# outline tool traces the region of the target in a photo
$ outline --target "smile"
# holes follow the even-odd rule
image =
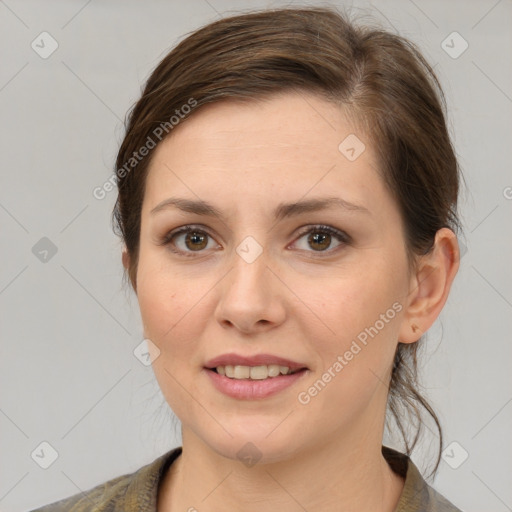
[[[215,369],[204,369],[215,389],[225,395],[240,400],[251,400],[268,398],[277,394],[292,386],[305,376],[309,371],[305,368],[299,369],[289,373],[283,373],[279,370],[278,376],[269,376],[268,373],[273,364],[269,367],[263,366],[254,367],[234,366],[232,371],[236,374],[236,372],[242,372],[246,375],[248,370],[257,372],[258,377],[255,379],[251,377],[230,377],[218,373],[218,368],[224,368],[227,372],[231,371],[229,366],[225,367],[219,367]],[[283,367],[283,370],[289,371],[289,368]],[[276,368],[271,368],[274,373]]]
[[[285,375],[295,373],[301,369],[297,369],[292,371],[289,367],[271,364],[273,365],[246,366],[240,365],[235,365],[217,366],[214,370],[220,375],[222,375],[232,379],[242,379],[261,380],[269,378],[274,378],[280,375]]]

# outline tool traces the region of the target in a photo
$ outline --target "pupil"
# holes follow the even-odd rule
[[[311,235],[310,235],[309,239],[310,243],[316,244],[320,244],[321,245],[321,249],[326,249],[330,244],[329,240],[331,235],[327,234],[316,233]]]
[[[189,233],[188,237],[187,235],[187,240],[192,242],[192,247],[189,247],[189,249],[196,250],[204,248],[206,245],[204,242],[206,237],[203,235],[196,232],[192,232],[194,233]],[[202,246],[196,245],[199,241],[199,243],[203,242]]]

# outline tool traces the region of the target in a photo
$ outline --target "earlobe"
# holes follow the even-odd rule
[[[129,263],[130,259],[126,247],[125,247],[122,252],[122,263],[124,267],[124,268],[128,270],[129,266]]]
[[[131,269],[131,258],[126,246],[123,248],[122,255],[122,263],[129,278],[133,289],[135,293],[136,295],[137,293],[137,287],[136,278],[134,274],[133,269]]]
[[[412,343],[418,340],[432,325],[439,315],[447,300],[452,283],[459,267],[460,255],[456,235],[449,228],[442,228],[436,234],[435,240],[431,251],[419,259],[415,273],[412,277],[407,306],[399,335],[400,343]]]
[[[130,271],[130,267],[131,259],[127,249],[125,246],[122,252],[122,264],[130,279],[131,284],[134,291],[137,295],[137,289],[135,280]]]

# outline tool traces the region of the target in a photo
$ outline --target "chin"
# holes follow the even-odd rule
[[[252,467],[255,464],[269,464],[284,461],[291,458],[300,448],[297,444],[299,440],[297,436],[284,429],[280,434],[271,431],[275,427],[275,423],[271,429],[263,428],[259,429],[254,426],[249,430],[240,429],[240,425],[236,428],[228,429],[233,437],[227,435],[220,438],[211,439],[203,438],[203,442],[219,455],[231,460],[237,460],[248,467]],[[293,445],[290,444],[293,439]],[[270,436],[268,432],[272,432]]]

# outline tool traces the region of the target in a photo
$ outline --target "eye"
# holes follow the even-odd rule
[[[323,225],[319,225],[311,227],[307,230],[302,232],[298,241],[304,239],[306,235],[308,235],[302,247],[298,247],[299,249],[308,251],[308,247],[314,248],[313,252],[329,252],[333,250],[337,247],[343,245],[350,243],[350,237],[345,233],[332,227]],[[330,248],[333,237],[338,241],[338,244],[334,249]],[[295,242],[296,245],[299,242]]]
[[[160,245],[168,245],[171,251],[180,254],[187,256],[194,256],[194,252],[196,253],[201,252],[205,249],[211,249],[209,242],[214,239],[204,230],[193,226],[186,226],[166,235],[165,236],[160,243]]]
[[[188,225],[169,233],[163,237],[159,244],[168,246],[172,252],[188,257],[193,257],[195,253],[200,253],[207,249],[212,249],[210,243],[214,239],[203,229],[192,225]],[[301,250],[305,250],[309,252],[331,252],[339,246],[345,245],[350,243],[351,239],[346,233],[330,226],[318,225],[309,228],[301,233],[299,237],[294,243],[294,246],[308,235],[305,241],[306,247],[297,247]],[[333,237],[338,241],[338,245],[330,249]],[[308,246],[314,249],[308,251]]]

